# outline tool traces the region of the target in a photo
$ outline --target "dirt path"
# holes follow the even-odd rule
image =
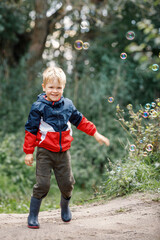
[[[71,208],[73,217],[72,221],[69,223],[63,223],[60,218],[60,210],[55,210],[47,212],[40,212],[39,219],[42,228],[36,230],[26,228],[26,219],[29,214],[0,214],[0,240],[63,240],[61,239],[70,240],[131,240],[160,240],[160,202],[156,201],[159,196],[157,195],[135,194],[125,198],[118,198],[104,203],[100,203],[82,206],[75,206]]]

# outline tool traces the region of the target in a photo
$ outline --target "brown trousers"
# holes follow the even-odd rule
[[[50,181],[52,170],[54,171],[55,177],[59,188],[64,198],[68,198],[71,197],[73,186],[75,183],[71,167],[71,159],[69,150],[68,150],[64,152],[53,152],[46,149],[37,147],[36,164],[36,183],[33,188],[33,197],[40,199],[45,197],[48,193],[50,188]]]

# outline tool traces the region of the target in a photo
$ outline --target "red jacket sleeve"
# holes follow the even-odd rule
[[[41,116],[41,114],[37,106],[37,103],[33,103],[31,110],[29,114],[28,120],[25,125],[25,137],[24,142],[23,149],[26,154],[32,154],[34,151],[35,146],[36,148],[36,142],[37,134],[39,127]]]
[[[91,136],[93,136],[97,130],[96,131],[96,127],[91,121],[87,120],[88,119],[83,116],[82,119],[77,128],[78,129],[82,131]]]
[[[34,149],[36,145],[35,142],[36,144],[36,135],[35,135],[28,131],[25,131],[25,137],[24,142],[23,149],[26,154],[33,154],[34,150]]]

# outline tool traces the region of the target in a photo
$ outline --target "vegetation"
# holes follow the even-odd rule
[[[117,160],[114,164],[110,162],[109,163],[104,174],[104,184],[100,188],[100,193],[105,192],[107,196],[120,196],[136,191],[154,190],[155,191],[160,192],[160,147],[159,143],[160,139],[160,99],[156,99],[156,101],[151,103],[147,103],[143,109],[143,107],[136,113],[133,112],[132,106],[130,103],[127,107],[129,111],[129,120],[127,121],[123,118],[124,110],[121,110],[117,105],[117,114],[119,118],[120,123],[122,126],[132,138],[131,137],[132,144],[128,139],[128,144],[124,146],[128,149],[129,154],[122,160]]]
[[[62,1],[56,0],[52,1],[34,0],[0,0],[0,7],[0,124],[0,212],[27,212],[32,188],[35,181],[35,162],[33,168],[27,167],[24,163],[24,154],[22,150],[24,135],[24,126],[32,103],[37,99],[37,95],[41,92],[42,73],[46,66],[54,64],[63,68],[67,76],[67,85],[65,89],[64,96],[72,99],[76,107],[80,111],[97,126],[98,131],[110,139],[111,144],[109,148],[99,145],[94,139],[77,130],[73,126],[73,135],[74,139],[71,150],[73,170],[76,181],[76,185],[73,197],[73,203],[90,198],[98,193],[107,196],[119,196],[135,191],[142,191],[150,189],[159,191],[159,170],[160,148],[159,129],[160,122],[159,99],[160,95],[159,48],[160,39],[159,34],[159,1],[155,0],[117,1],[119,2],[90,0],[80,1]],[[42,210],[59,206],[59,192],[54,179],[50,193],[43,203]],[[74,46],[76,40],[88,42],[90,47],[86,49],[77,50]],[[120,53],[125,53],[127,58],[120,58]],[[134,32],[133,36],[126,36],[127,32]],[[123,110],[126,105],[128,110]],[[112,97],[112,101],[107,100]]]

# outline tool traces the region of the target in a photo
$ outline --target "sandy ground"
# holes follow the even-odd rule
[[[135,194],[125,198],[117,198],[108,202],[89,204],[91,205],[77,206],[71,207],[73,219],[70,223],[65,223],[60,220],[60,209],[46,212],[40,212],[39,217],[40,229],[28,229],[26,223],[28,214],[0,214],[0,239],[3,240],[63,240],[61,239],[70,240],[131,240],[160,240],[160,202],[156,201],[159,196],[158,195],[144,194]]]

